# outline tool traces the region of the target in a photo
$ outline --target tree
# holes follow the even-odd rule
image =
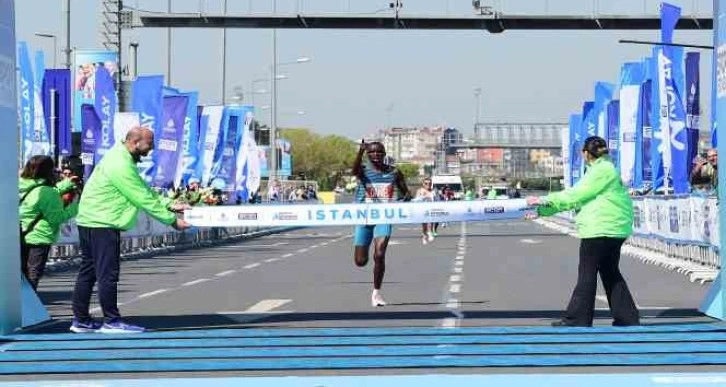
[[[344,137],[336,135],[321,136],[307,129],[294,128],[281,130],[280,137],[289,141],[291,145],[293,176],[303,175],[308,179],[317,181],[321,189],[331,189],[338,184],[346,173],[352,166],[356,153],[357,147],[354,142]]]
[[[401,163],[395,165],[401,172],[404,176],[406,180],[419,178],[419,169],[420,169],[418,165],[413,163]]]

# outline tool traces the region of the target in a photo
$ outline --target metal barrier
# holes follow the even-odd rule
[[[720,245],[717,201],[715,197],[687,196],[651,196],[634,198],[634,232],[627,242],[623,251],[648,263],[659,265],[688,275],[691,281],[708,282],[715,278],[721,266],[719,251]],[[567,212],[556,217],[543,219],[540,223],[554,229],[576,236],[573,225],[574,215]]]

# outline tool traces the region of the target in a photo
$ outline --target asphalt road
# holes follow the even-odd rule
[[[442,229],[434,242],[423,246],[417,225],[396,226],[388,252],[383,294],[389,305],[374,309],[370,304],[372,262],[363,269],[353,265],[351,241],[352,228],[310,228],[252,239],[228,245],[180,252],[170,255],[122,262],[120,293],[121,311],[131,321],[155,330],[166,330],[240,326],[251,327],[493,326],[544,325],[559,317],[568,300],[576,278],[578,241],[529,222],[491,222],[454,224]],[[642,313],[644,324],[712,321],[696,311],[709,286],[688,282],[685,276],[624,256],[621,267]],[[37,329],[44,332],[66,332],[70,318],[70,298],[75,271],[46,276],[41,283],[40,294],[55,320]],[[600,286],[596,303],[596,325],[611,324],[603,291]]]

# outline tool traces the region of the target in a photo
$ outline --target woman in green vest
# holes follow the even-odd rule
[[[543,197],[527,197],[527,205],[536,205],[538,216],[550,216],[563,211],[575,210],[577,232],[581,240],[579,254],[578,280],[565,314],[561,320],[551,324],[555,326],[592,326],[598,273],[602,280],[613,319],[613,326],[626,326],[639,325],[639,315],[636,305],[619,268],[622,244],[632,234],[633,214],[633,203],[609,155],[606,141],[599,137],[593,136],[586,139],[582,151],[582,156],[587,166],[586,173],[572,188]]]

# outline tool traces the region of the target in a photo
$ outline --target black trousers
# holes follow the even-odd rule
[[[21,268],[22,272],[34,290],[37,290],[38,284],[44,273],[49,255],[50,251],[51,245],[33,245],[21,243]]]
[[[621,247],[625,240],[616,238],[604,238],[581,239],[579,255],[578,279],[563,320],[567,325],[576,326],[592,326],[597,286],[597,274],[599,273],[604,287],[613,319],[613,326],[639,325],[639,314],[633,298],[619,269],[620,253]]]
[[[86,322],[91,319],[89,307],[94,284],[98,282],[98,297],[103,313],[106,322],[116,319],[120,317],[117,300],[117,293],[120,270],[120,230],[108,228],[89,228],[78,226],[80,247],[82,251],[82,261],[77,277],[72,299],[72,307],[75,318],[82,322]]]

